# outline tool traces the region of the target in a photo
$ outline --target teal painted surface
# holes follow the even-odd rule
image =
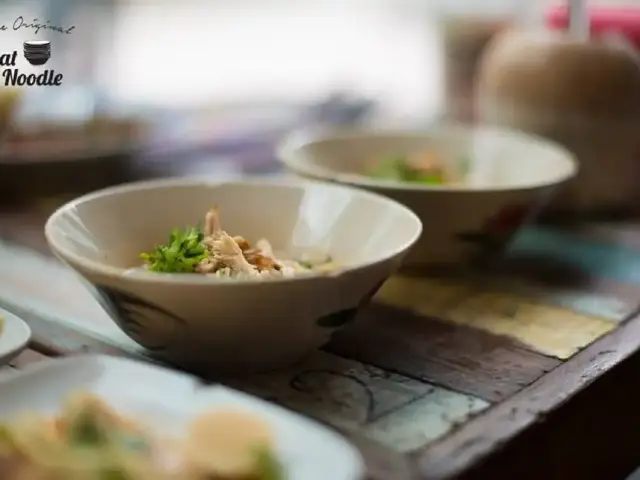
[[[573,235],[541,228],[524,230],[516,239],[510,250],[512,255],[535,255],[553,259],[578,268],[585,273],[598,277],[609,278],[624,283],[640,284],[640,251],[625,247],[594,241]]]

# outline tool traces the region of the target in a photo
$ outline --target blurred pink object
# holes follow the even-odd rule
[[[603,34],[615,33],[623,35],[636,49],[640,49],[640,7],[628,6],[611,7],[607,6],[593,6],[588,7],[590,23],[590,31],[593,36],[597,37]],[[547,26],[555,30],[561,29],[562,30],[566,29],[568,25],[568,9],[566,5],[550,7],[545,14],[545,18]]]

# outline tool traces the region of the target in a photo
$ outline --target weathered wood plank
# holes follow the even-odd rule
[[[500,335],[508,336],[517,340],[543,354],[563,359],[567,358],[616,327],[614,323],[600,318],[578,314],[571,310],[538,303],[520,296],[494,292],[486,289],[481,283],[423,278],[394,277],[384,284],[376,298],[380,302],[399,308],[410,310],[422,316],[433,317],[476,328]]]
[[[628,318],[640,302],[640,286],[597,275],[586,273],[575,266],[558,259],[523,252],[490,266],[491,270],[483,273],[486,279],[494,278],[507,287],[505,290],[550,304],[568,308],[587,315],[601,317],[614,322],[619,322]],[[538,294],[530,291],[532,287],[542,291]]]
[[[493,335],[484,331],[413,314],[409,311],[376,304],[365,310],[349,329],[336,333],[326,350],[347,358],[351,358],[411,377],[430,382],[492,402],[501,400],[513,394],[557,366],[561,361],[531,351],[509,338]]]
[[[326,353],[320,352],[292,367],[273,372],[250,375],[240,378],[229,378],[222,382],[322,420],[337,427],[360,433],[398,451],[411,451],[445,434],[454,426],[487,407],[488,403],[479,399],[396,374],[374,367]]]
[[[507,275],[500,275],[498,271],[480,273],[472,280],[482,284],[486,290],[513,294],[543,304],[568,309],[587,316],[600,318],[617,323],[624,321],[632,314],[640,301],[640,288],[605,279],[574,277],[572,282],[560,283],[556,277],[548,278],[545,282],[537,280],[530,274],[526,274],[520,270]],[[511,265],[516,266],[513,261]]]
[[[612,478],[623,478],[610,467],[615,467],[619,473],[637,466],[640,424],[634,380],[640,367],[640,315],[633,319],[512,397],[471,420],[462,428],[416,452],[415,456],[424,479],[453,479],[464,473],[463,478],[585,478],[589,479]],[[513,454],[514,462],[510,460],[508,440],[517,445]],[[529,436],[517,437],[527,431],[537,431]],[[490,458],[495,458],[486,469],[482,468]]]

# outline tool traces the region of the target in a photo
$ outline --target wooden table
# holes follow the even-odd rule
[[[222,382],[315,417],[343,431],[360,448],[366,460],[371,479],[455,478],[618,479],[632,471],[640,458],[640,409],[633,393],[640,370],[640,319],[635,315],[640,301],[640,226],[632,223],[610,225],[593,223],[559,229],[531,228],[518,239],[508,259],[479,271],[441,271],[394,278],[384,285],[372,304],[351,327],[336,334],[330,344],[301,363],[283,371],[233,378],[218,378],[213,371],[207,380]],[[45,357],[86,351],[149,358],[114,325],[75,275],[51,257],[42,237],[42,223],[53,205],[6,208],[0,216],[0,306],[25,318],[36,334],[30,349],[11,364],[17,368]]]

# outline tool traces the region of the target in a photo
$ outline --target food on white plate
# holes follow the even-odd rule
[[[253,414],[237,410],[217,410],[200,414],[192,420],[182,438],[167,438],[154,432],[151,428],[121,414],[95,395],[79,394],[70,399],[57,416],[27,414],[20,416],[14,421],[0,426],[0,470],[4,480],[285,480],[285,473],[273,450],[273,435],[268,424]]]

